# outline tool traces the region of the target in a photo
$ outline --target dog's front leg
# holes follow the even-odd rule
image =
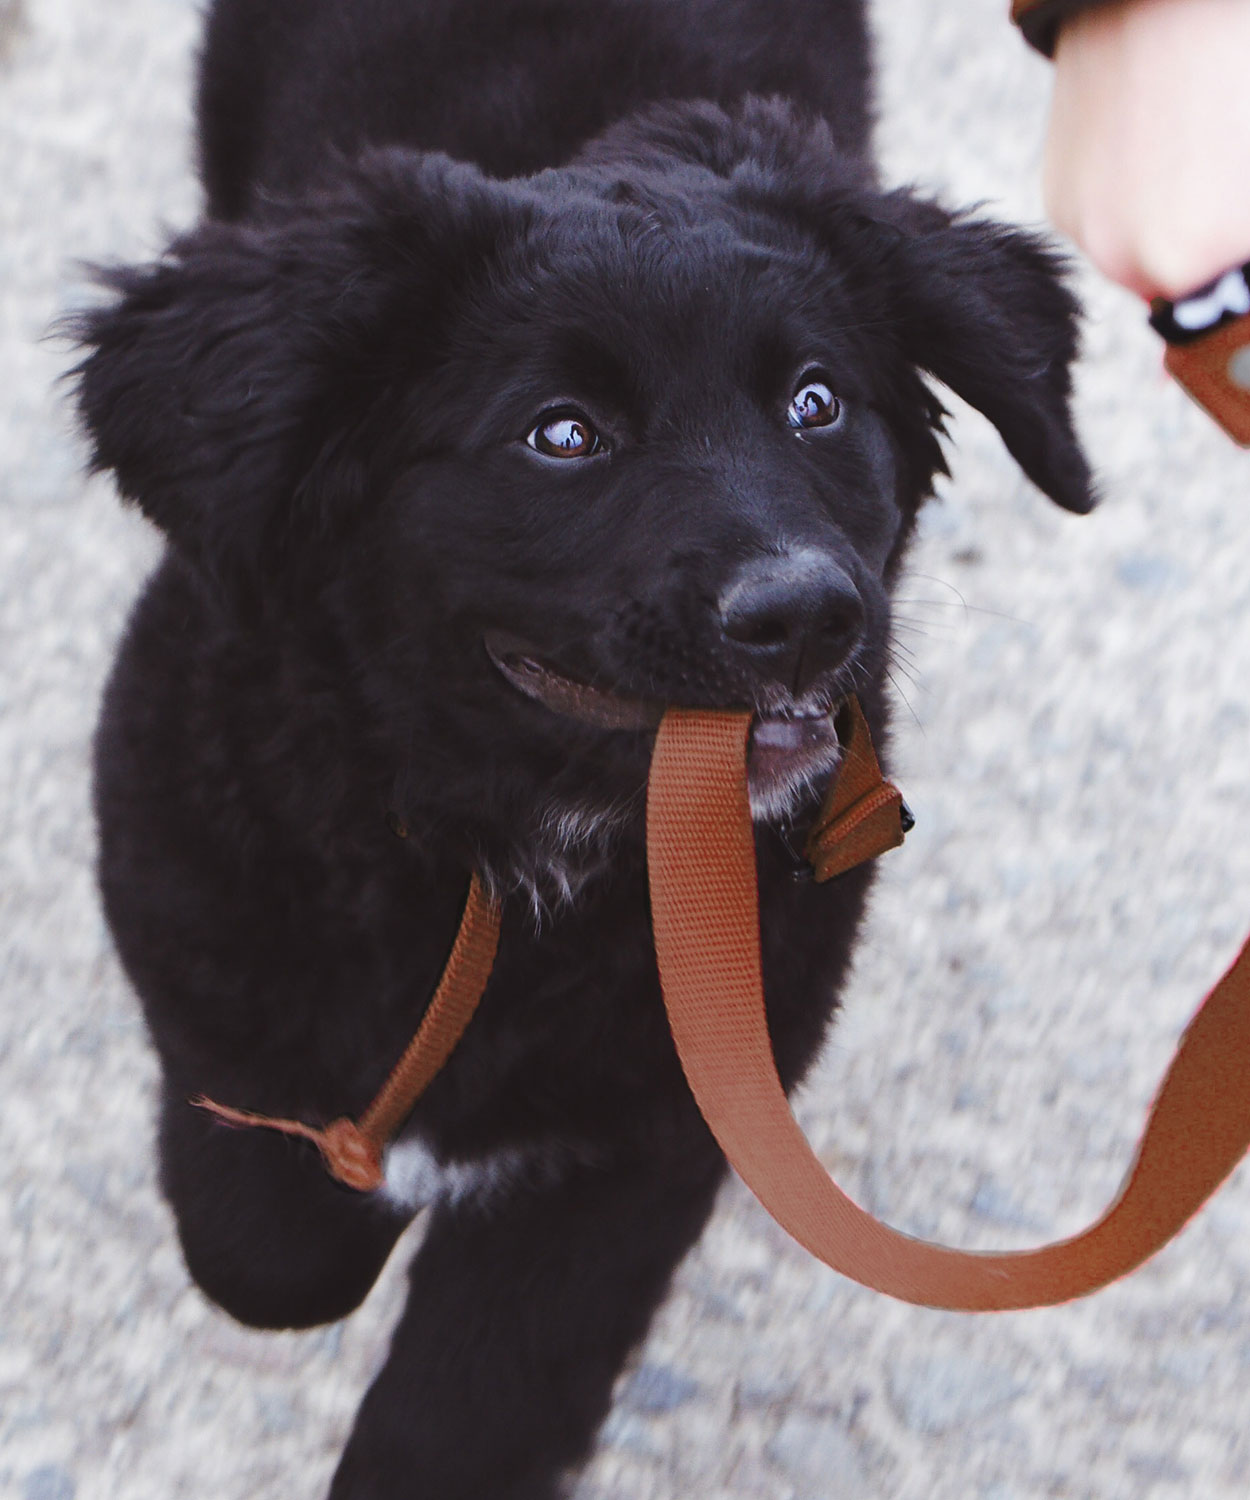
[[[506,1197],[438,1205],[411,1271],[410,1294],[386,1364],[365,1398],[331,1490],[331,1500],[550,1500],[561,1493],[563,1476],[586,1459],[623,1362],[645,1332],[678,1262],[699,1235],[711,1209],[725,1165],[709,1136],[688,1144],[682,1160],[632,1160],[628,1166],[578,1167],[555,1189],[516,1189]]]
[[[236,1129],[191,1106],[181,1092],[167,1088],[162,1108],[160,1140],[163,1190],[173,1208],[187,1265],[200,1288],[228,1312],[248,1325],[276,1328],[304,1327],[335,1320],[352,1311],[369,1291],[410,1216],[377,1194],[362,1194],[333,1181],[313,1146],[264,1129]]]

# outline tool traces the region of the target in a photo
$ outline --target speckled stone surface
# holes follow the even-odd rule
[[[1130,297],[1092,283],[1080,422],[1102,476],[1105,504],[1088,520],[1061,516],[1021,479],[985,422],[960,409],[953,481],[926,515],[900,614],[898,770],[920,826],[884,872],[841,1022],[798,1107],[812,1141],[849,1190],[903,1228],[971,1246],[1018,1245],[1077,1228],[1103,1205],[1126,1167],[1145,1104],[1187,1015],[1250,923],[1250,465],[1159,374],[1158,353]],[[82,259],[145,257],[198,210],[187,127],[197,7],[177,0],[0,0],[0,1496],[5,1500],[316,1500],[397,1310],[406,1245],[361,1313],[340,1326],[303,1336],[249,1334],[211,1309],[188,1283],[153,1178],[149,1128],[155,1070],[94,900],[87,774],[91,722],[112,646],[156,544],[102,481],[87,482],[57,377],[70,356],[45,333],[83,294]],[[1243,1172],[1155,1264],[1088,1303],[980,1320],[908,1309],[849,1286],[794,1248],[734,1185],[623,1385],[580,1500],[1003,1500],[1240,1497],[1250,1488],[1250,1186]],[[1047,72],[1002,23],[1003,0],[881,0],[882,149],[890,175],[1025,222],[1038,219],[1037,162]]]

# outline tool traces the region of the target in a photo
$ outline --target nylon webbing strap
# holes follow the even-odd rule
[[[904,837],[903,804],[900,792],[882,776],[859,700],[852,696],[841,711],[846,720],[841,761],[833,778],[824,803],[807,840],[805,855],[812,865],[818,882],[822,882],[902,844]]]
[[[730,1162],[773,1217],[808,1251],[859,1283],[918,1305],[973,1311],[1053,1305],[1085,1294],[1132,1270],[1171,1238],[1232,1170],[1250,1145],[1250,942],[1191,1022],[1156,1098],[1130,1174],[1112,1207],[1089,1229],[1072,1238],[1025,1253],[963,1253],[911,1239],[866,1214],[832,1182],[795,1123],[776,1073],[767,1029],[761,970],[755,861],[746,767],[749,716],[673,710],[661,724],[651,768],[646,818],[655,948],[672,1031],[694,1098]]]
[[[202,1095],[191,1102],[233,1125],[265,1128],[312,1141],[319,1149],[331,1175],[346,1185],[365,1192],[383,1186],[383,1150],[455,1047],[477,1007],[493,967],[499,939],[500,913],[474,874],[449,960],[415,1035],[372,1103],[356,1122],[343,1116],[320,1128],[298,1120],[275,1118],[218,1104]]]

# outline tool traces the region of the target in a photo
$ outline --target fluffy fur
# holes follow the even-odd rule
[[[550,1500],[588,1452],[617,1375],[710,1211],[725,1166],[686,1092],[661,1009],[649,931],[642,836],[647,730],[604,728],[519,692],[487,645],[503,638],[583,690],[634,703],[752,707],[779,722],[858,690],[880,739],[891,591],[916,511],[942,464],[932,374],[986,412],[1027,474],[1064,506],[1087,509],[1090,483],[1067,416],[1076,309],[1037,239],[879,186],[869,150],[868,58],[862,13],[848,0],[218,0],[210,12],[199,97],[206,218],[153,265],[107,273],[114,295],[80,325],[79,402],[96,461],[168,536],[168,553],[137,604],[107,695],[96,748],[101,880],[108,917],[162,1062],[161,1173],[191,1273],[209,1296],[247,1323],[282,1328],[342,1317],[361,1300],[419,1200],[434,1199],[390,1356],[364,1402],[331,1491],[336,1500]],[[360,1195],[334,1185],[311,1150],[269,1134],[228,1129],[186,1104],[198,1092],[250,1109],[323,1121],[364,1107],[410,1036],[441,968],[473,867],[506,897],[501,955],[477,1019],[409,1121],[388,1194]],[[869,876],[861,870],[821,888],[797,877],[793,850],[812,807],[814,763],[787,762],[760,793],[757,843],[770,1023],[783,1081],[793,1087],[820,1045],[851,950]],[[572,460],[537,452],[532,435],[556,411],[594,425],[602,448]],[[813,370],[837,398],[836,421],[796,428],[791,403]]]

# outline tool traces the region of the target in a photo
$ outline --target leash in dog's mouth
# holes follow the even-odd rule
[[[846,699],[840,698],[832,703],[800,701],[773,708],[753,708],[748,750],[748,765],[753,802],[764,815],[784,807],[793,791],[831,775],[841,759],[842,747],[838,724]],[[519,692],[553,712],[600,729],[656,733],[669,705],[658,700],[620,695],[572,678],[546,663],[526,643],[502,633],[490,632],[483,638],[487,654],[504,679]],[[726,705],[726,711],[743,712],[742,706]]]
[[[1250,1143],[1250,941],[1191,1022],[1152,1107],[1134,1165],[1118,1197],[1100,1219],[1081,1234],[1028,1251],[963,1253],[901,1235],[862,1210],[837,1187],[798,1129],[776,1070],[767,1021],[747,750],[750,714],[670,708],[656,732],[648,783],[647,857],[657,969],[672,1036],[695,1101],[726,1157],[776,1221],[824,1263],[867,1286],[920,1305],[977,1311],[1050,1305],[1084,1295],[1134,1268],[1168,1241],[1235,1167]],[[464,1032],[489,981],[501,929],[501,908],[474,875],[450,958],[413,1040],[360,1120],[341,1117],[324,1127],[237,1110],[200,1096],[192,1102],[231,1125],[264,1127],[313,1141],[338,1182],[366,1192],[383,1186],[385,1149]],[[912,821],[897,789],[883,778],[860,705],[851,697],[845,705],[847,737],[839,768],[804,850],[818,882],[833,879],[901,843]],[[599,702],[534,660],[512,670],[562,703]]]
[[[490,977],[501,933],[502,908],[475,874],[471,879],[460,926],[448,961],[415,1035],[376,1097],[358,1120],[342,1116],[324,1126],[242,1110],[196,1095],[190,1102],[231,1126],[263,1128],[306,1139],[317,1146],[331,1175],[347,1187],[369,1192],[384,1186],[384,1150],[450,1054],[476,1010]],[[882,778],[865,718],[853,695],[826,715],[835,737],[837,767],[801,855],[816,882],[827,881],[900,844],[913,821],[897,789]],[[727,743],[736,766],[727,778],[724,767],[696,748],[675,779],[679,806],[691,790],[696,800],[718,807],[735,788],[748,800],[748,740],[763,727],[767,731],[776,721],[740,711],[664,708],[655,731],[648,794],[648,846],[656,843],[652,823],[657,765],[671,760],[671,750],[661,754],[661,746],[693,728],[695,735],[706,734],[722,751]],[[538,681],[557,704],[589,702],[597,715],[610,695],[575,683],[527,656],[499,667],[511,681],[518,676],[530,692]],[[824,731],[814,730],[814,716],[796,719],[798,740],[809,734],[824,746]],[[649,728],[634,717],[625,724],[613,706],[610,728]],[[792,742],[783,734],[777,735],[783,746]],[[606,713],[593,722],[604,725]]]

